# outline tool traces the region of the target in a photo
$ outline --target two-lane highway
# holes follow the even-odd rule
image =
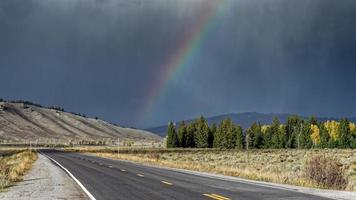
[[[136,199],[145,200],[187,199],[224,200],[234,199],[239,200],[276,200],[280,199],[307,200],[328,200],[325,198],[319,197],[287,190],[279,189],[234,181],[228,181],[166,169],[141,165],[124,161],[114,160],[74,153],[63,152],[46,150],[41,153],[55,160],[72,173],[97,200],[132,200]]]

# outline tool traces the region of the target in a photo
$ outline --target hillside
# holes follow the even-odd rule
[[[268,114],[252,112],[245,112],[247,113],[242,113],[230,114],[220,115],[207,118],[206,119],[209,124],[213,124],[214,123],[219,124],[223,119],[230,118],[236,124],[240,125],[244,128],[250,127],[252,123],[257,122],[261,123],[262,124],[270,124],[275,117],[276,117],[283,123],[285,123],[288,117],[292,115],[293,114]],[[162,125],[164,126],[160,126],[147,129],[146,130],[159,135],[163,137],[166,135],[167,125]],[[332,120],[336,120],[339,118],[337,118],[318,117],[318,120],[323,121]],[[356,122],[356,118],[349,118],[350,121]],[[186,122],[190,122],[193,120],[186,120]]]
[[[59,143],[77,142],[82,140],[89,141],[105,141],[109,142],[116,141],[118,137],[123,141],[127,140],[134,141],[148,142],[161,141],[160,137],[147,131],[140,130],[116,126],[102,120],[89,118],[58,110],[45,108],[39,106],[22,103],[18,103],[0,102],[0,140],[7,142],[28,142],[28,141],[44,143],[50,143],[54,142]]]

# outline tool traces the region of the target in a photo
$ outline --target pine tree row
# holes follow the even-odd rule
[[[184,122],[180,123],[177,128],[171,121],[168,126],[166,142],[168,148],[209,148],[232,149],[270,149],[293,148],[309,149],[310,148],[356,148],[356,128],[355,124],[345,119],[338,121],[319,122],[316,118],[312,117],[306,120],[297,116],[290,116],[285,124],[281,124],[276,117],[270,125],[262,125],[259,123],[254,123],[248,128],[243,131],[242,127],[234,124],[231,119],[224,119],[217,127],[215,124],[209,125],[204,117],[200,117],[193,122],[188,124]]]

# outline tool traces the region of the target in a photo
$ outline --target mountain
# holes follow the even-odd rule
[[[30,103],[0,102],[0,140],[7,142],[17,142],[36,141],[42,143],[50,143],[54,142],[59,143],[77,142],[82,140],[89,141],[103,141],[112,142],[120,138],[121,141],[129,140],[133,141],[150,142],[156,142],[161,141],[162,138],[157,135],[147,131],[130,128],[125,128],[114,125],[102,120],[98,119],[87,118],[79,115],[66,112],[62,109],[53,107],[52,109],[43,107],[39,105]]]
[[[290,116],[294,114],[272,114],[274,113],[268,114],[252,112],[244,112],[246,113],[228,114],[215,116],[207,118],[206,119],[209,124],[213,124],[214,123],[219,124],[223,119],[230,118],[234,123],[239,125],[245,128],[250,127],[252,123],[257,122],[261,123],[262,124],[269,124],[272,122],[273,118],[277,117],[282,123],[285,123],[289,115]],[[146,130],[161,136],[164,137],[166,136],[167,125],[162,125],[164,126],[160,126],[146,129]],[[317,119],[321,121],[334,120],[338,120],[338,118],[333,118],[321,117]],[[356,118],[349,118],[350,121],[356,122]],[[192,120],[184,120],[188,123],[194,121]],[[176,124],[180,123],[181,122],[176,122]],[[308,117],[303,117],[306,118]]]

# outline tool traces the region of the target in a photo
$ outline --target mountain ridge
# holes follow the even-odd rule
[[[64,143],[86,141],[105,141],[109,143],[112,142],[117,141],[118,138],[123,141],[128,140],[132,141],[151,142],[157,142],[161,140],[159,136],[148,131],[130,128],[126,128],[118,126],[97,118],[89,118],[76,114],[66,112],[62,109],[57,109],[53,107],[48,108],[35,104],[20,102],[0,102],[0,140],[10,142],[18,142],[35,141],[43,143],[49,143],[54,141],[57,143]]]

